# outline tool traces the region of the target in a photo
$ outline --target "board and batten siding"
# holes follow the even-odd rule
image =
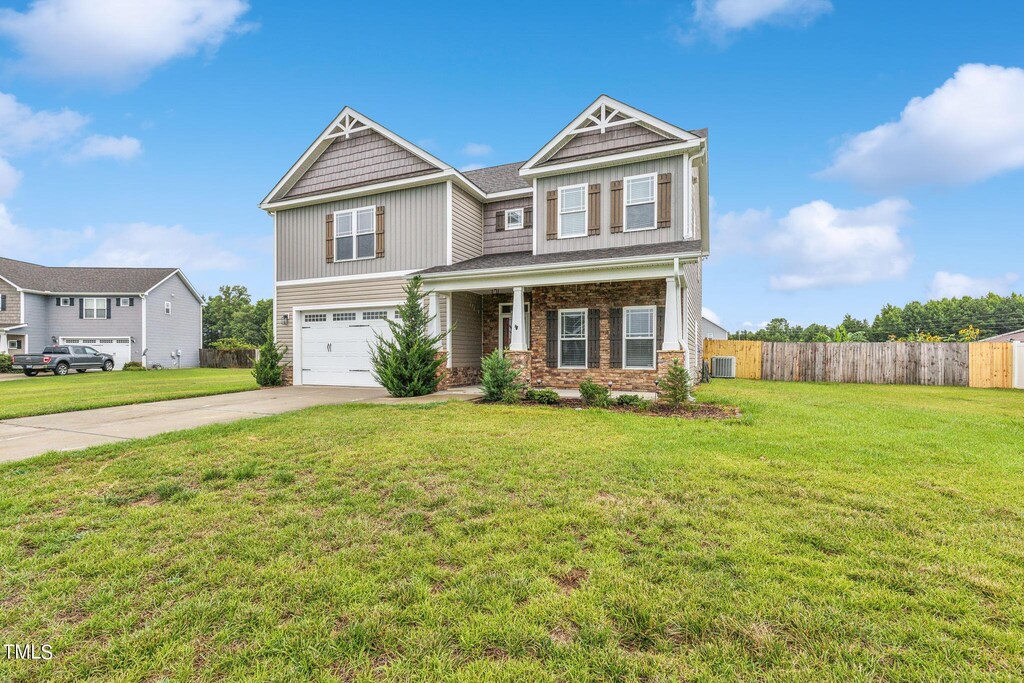
[[[537,233],[536,254],[552,253],[668,242],[684,240],[683,212],[683,200],[684,156],[675,156],[632,164],[577,172],[537,179],[537,210],[534,216],[534,229]],[[670,227],[611,234],[611,181],[648,173],[672,173],[671,193],[672,201]],[[546,239],[547,214],[546,203],[547,192],[566,186],[596,183],[601,185],[600,203],[601,209],[599,235],[559,239]],[[695,223],[693,239],[700,239],[700,226]]]
[[[478,369],[481,365],[482,345],[481,323],[481,296],[468,292],[457,292],[452,294],[452,316],[454,328],[451,336],[452,358],[452,367],[459,368],[471,367]]]
[[[481,204],[457,185],[452,184],[452,262],[456,263],[483,255],[482,224],[483,220]]]
[[[440,183],[309,206],[280,210],[276,213],[277,281],[284,281],[424,269],[446,262],[446,185]],[[370,206],[384,206],[384,257],[326,263],[326,216],[336,211]]]
[[[165,367],[176,367],[176,362],[171,353],[181,349],[180,368],[199,367],[199,350],[202,345],[202,304],[196,299],[178,274],[174,274],[148,294],[146,307],[148,352],[147,364],[157,363]],[[140,302],[136,298],[136,305],[128,309],[122,308],[114,310],[140,311]],[[132,355],[134,361],[137,347],[141,344],[140,336],[136,336],[137,344],[133,344]],[[171,302],[171,314],[165,313],[165,302]]]
[[[21,322],[21,293],[14,287],[9,284],[4,280],[0,280],[0,294],[4,295],[6,300],[6,308],[0,312],[0,326],[8,326],[17,324]]]
[[[529,196],[488,203],[483,206],[483,254],[490,254],[529,251],[533,249],[533,228],[523,228],[516,230],[496,231],[496,213],[500,210],[505,210],[517,208],[533,208],[533,196]]]
[[[608,128],[604,133],[597,131],[577,134],[540,166],[551,164],[646,147],[668,144],[679,141],[664,136],[636,123]]]
[[[437,168],[372,129],[337,138],[305,172],[286,193],[285,198],[290,198],[341,189],[354,186],[434,172]]]
[[[690,376],[698,379],[702,360],[703,344],[701,332],[702,310],[702,260],[694,262],[684,263],[680,266],[687,285],[684,295],[687,315],[688,355]]]

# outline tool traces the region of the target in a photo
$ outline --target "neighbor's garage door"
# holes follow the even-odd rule
[[[114,370],[121,370],[124,363],[131,361],[131,337],[98,338],[94,337],[61,337],[59,342],[63,345],[72,344],[78,344],[91,347],[100,353],[111,354],[114,358]]]
[[[377,333],[390,340],[391,334],[387,319],[394,317],[394,308],[380,308],[338,311],[315,311],[301,313],[301,361],[302,383],[312,385],[361,386],[379,386],[372,376],[370,360],[370,346],[374,341]]]

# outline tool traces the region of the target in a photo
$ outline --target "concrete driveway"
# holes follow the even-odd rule
[[[67,451],[97,445],[242,419],[267,416],[314,406],[379,400],[387,396],[383,389],[328,387],[282,387],[222,395],[183,399],[4,420],[0,420],[0,463],[19,460],[51,451]]]

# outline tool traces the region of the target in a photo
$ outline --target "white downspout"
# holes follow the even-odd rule
[[[148,349],[147,342],[147,326],[148,322],[147,305],[147,294],[140,294],[142,311],[141,356],[142,363],[144,368],[148,368],[147,359],[147,353]]]

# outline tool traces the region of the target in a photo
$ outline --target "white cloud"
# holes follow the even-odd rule
[[[151,70],[177,57],[194,55],[201,50],[215,50],[231,34],[247,30],[239,21],[250,7],[244,0],[55,0],[34,0],[23,13],[12,9],[0,9],[0,34],[14,43],[22,58],[13,64],[13,68],[49,77],[124,85],[144,78]]]
[[[991,292],[1001,295],[1006,295],[1010,293],[1013,285],[1020,279],[1016,273],[1008,273],[1000,277],[983,278],[974,277],[963,274],[939,271],[934,276],[930,289],[930,297],[934,299],[957,298],[966,296],[977,297],[984,296]]]
[[[467,143],[463,149],[463,153],[468,156],[476,157],[490,155],[493,151],[492,147],[486,144],[480,143],[474,143]]]
[[[87,160],[101,158],[111,158],[126,161],[137,157],[142,151],[141,141],[133,137],[125,136],[118,137],[102,135],[92,135],[85,139],[75,152],[71,156],[71,160]]]
[[[2,157],[0,157],[0,199],[6,198],[11,196],[20,183],[22,175],[21,172],[16,169]]]
[[[713,310],[706,307],[702,307],[702,317],[703,317],[721,326],[723,325],[722,319],[716,314]]]
[[[694,0],[693,22],[702,29],[714,35],[723,36],[729,33],[752,28],[760,24],[806,26],[822,15],[832,11],[832,3],[828,0]]]
[[[203,234],[192,232],[179,225],[165,226],[139,222],[125,225],[111,226],[98,231],[99,240],[91,253],[75,261],[71,265],[134,267],[179,267],[187,271],[226,270],[237,269],[244,265],[244,259],[236,253],[222,246],[222,238],[218,235],[210,233]]]
[[[479,169],[484,167],[484,164],[475,163],[470,163],[472,164],[467,164],[459,168],[460,171],[470,171]]]
[[[851,181],[864,187],[888,190],[916,185],[960,185],[979,181],[1004,172],[1024,167],[1024,69],[980,64],[967,64],[960,67],[954,76],[929,95],[912,99],[903,110],[898,121],[886,123],[868,131],[857,134],[840,147],[831,166],[819,175],[823,177]]]
[[[755,323],[750,321],[746,321],[741,324],[740,330],[755,331],[765,328],[768,325],[769,321],[763,321],[759,323]]]
[[[771,209],[748,209],[741,212],[730,212],[720,215],[715,213],[712,204],[713,255],[727,255],[735,253],[747,253],[754,250],[758,241],[762,240],[774,226]]]
[[[912,258],[899,232],[911,205],[903,199],[890,198],[869,206],[850,210],[839,209],[821,199],[795,208],[779,221],[779,229],[767,238],[764,246],[780,261],[782,273],[770,277],[771,288],[779,290],[791,290],[861,284],[898,278],[906,273]]]
[[[7,152],[19,152],[38,147],[62,142],[76,135],[88,123],[88,118],[76,112],[66,109],[59,111],[34,111],[28,106],[19,102],[15,96],[0,92],[0,150]]]

